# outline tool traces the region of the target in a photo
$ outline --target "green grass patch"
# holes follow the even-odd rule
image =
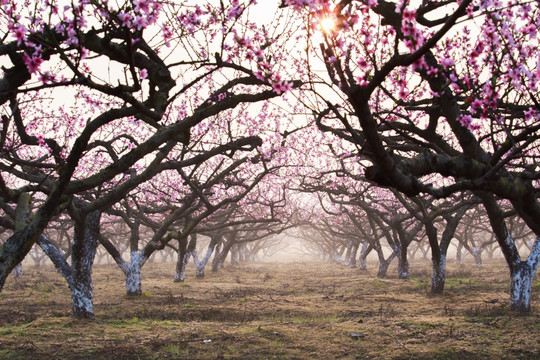
[[[451,289],[456,288],[470,288],[474,287],[478,285],[478,283],[473,281],[469,278],[447,278],[445,282],[445,288]]]

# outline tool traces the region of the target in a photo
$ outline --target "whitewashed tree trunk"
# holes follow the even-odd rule
[[[231,266],[235,266],[239,264],[239,252],[238,245],[236,244],[232,246],[230,250],[231,260]]]
[[[444,292],[444,288],[446,276],[446,254],[441,254],[439,261],[432,260],[432,266],[431,289],[432,294],[441,294]]]
[[[96,253],[100,228],[100,223],[101,211],[95,211],[87,215],[86,225],[84,229],[85,236],[79,239],[76,230],[72,250],[71,258],[74,277],[74,281],[70,287],[72,294],[72,299],[73,311],[76,318],[83,319],[94,319],[93,298],[92,268]]]
[[[456,250],[456,262],[459,266],[462,262],[462,253],[463,245],[460,243],[459,243]]]
[[[353,245],[350,257],[349,266],[349,267],[354,268],[356,267],[356,258],[359,246],[359,243],[357,242]]]
[[[344,266],[350,266],[350,262],[352,250],[352,241],[348,241],[346,249],[345,256],[343,263]]]
[[[390,264],[396,255],[396,252],[394,248],[392,254],[387,258],[389,259],[384,259],[384,254],[382,248],[379,243],[375,248],[378,254],[379,260],[379,267],[377,275],[377,277],[382,278],[386,277],[387,271]]]
[[[13,270],[13,274],[14,278],[22,278],[23,274],[22,269],[22,262],[18,264],[17,264]]]
[[[360,254],[358,264],[358,269],[361,270],[367,270],[367,256],[371,251],[373,248],[369,243],[365,242],[364,241]]]
[[[523,313],[528,313],[530,309],[532,282],[540,263],[540,237],[537,237],[535,242],[532,247],[531,253],[526,261],[522,261],[511,268],[510,285],[510,309]]]
[[[142,295],[141,267],[144,262],[141,253],[137,251],[132,251],[130,259],[130,263],[124,271],[126,283],[126,288],[127,296],[138,296]]]
[[[54,247],[44,235],[40,235],[37,242],[53,263],[58,272],[65,278],[68,283],[71,293],[73,314],[76,318],[83,319],[94,319],[93,297],[92,268],[94,261],[98,242],[101,212],[95,211],[87,215],[86,224],[75,224],[75,235],[72,248],[71,263],[71,267],[63,257],[60,251]]]
[[[191,234],[191,238],[189,244],[187,244],[187,239],[185,238],[179,240],[179,249],[176,269],[175,270],[174,282],[176,283],[180,282],[184,282],[185,278],[186,268],[190,258],[196,249],[196,234]]]
[[[181,266],[177,266],[175,271],[174,282],[184,282],[185,278],[186,270],[187,265],[191,256],[192,256],[193,251],[187,251],[183,258],[178,260],[180,262],[181,260]]]
[[[204,277],[204,273],[205,267],[211,256],[214,250],[215,246],[209,246],[206,253],[204,258],[200,261],[198,261],[198,257],[196,254],[194,255],[196,268],[196,277]]]
[[[480,268],[483,266],[482,261],[482,249],[481,249],[474,247],[472,253],[474,257],[476,266]]]
[[[401,279],[409,279],[410,275],[410,269],[409,262],[407,257],[408,253],[406,248],[401,247],[399,250],[398,263],[398,278]]]
[[[73,312],[76,318],[83,319],[94,319],[93,296],[93,287],[91,282],[85,281],[78,281],[70,287],[72,302]]]

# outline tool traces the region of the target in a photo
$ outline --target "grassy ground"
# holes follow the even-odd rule
[[[70,293],[64,280],[52,268],[26,269],[23,279],[9,278],[0,297],[0,359],[540,359],[540,281],[538,275],[533,283],[532,314],[520,317],[508,311],[508,271],[502,261],[488,261],[481,270],[470,264],[461,265],[449,264],[445,295],[429,296],[430,263],[413,263],[411,280],[397,280],[394,268],[385,280],[374,277],[376,264],[371,264],[368,273],[333,264],[319,263],[280,264],[276,263],[249,264],[208,274],[204,279],[196,279],[191,268],[185,284],[172,283],[173,264],[147,264],[143,270],[143,297],[126,298],[123,276],[116,267],[98,266],[94,268],[95,303],[96,321],[77,321],[71,317]]]

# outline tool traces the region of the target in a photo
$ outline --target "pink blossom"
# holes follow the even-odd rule
[[[528,110],[524,111],[525,119],[528,121],[534,120],[537,114],[536,110],[531,107]]]
[[[51,72],[48,71],[39,75],[39,81],[45,84],[48,83],[55,82],[56,78],[56,75],[51,73]]]
[[[117,15],[119,16],[118,17],[121,22],[122,26],[129,27],[131,26],[131,22],[133,18],[131,14],[127,13],[121,13]]]
[[[357,76],[356,81],[360,87],[364,87],[368,85],[368,83],[364,78],[358,77]]]
[[[461,125],[470,130],[472,130],[474,129],[473,124],[473,118],[470,116],[472,115],[460,115],[457,119],[461,124]]]
[[[378,0],[367,0],[367,1],[366,5],[370,8],[374,7],[378,5]]]
[[[470,111],[472,114],[476,114],[478,111],[482,109],[482,101],[478,99],[476,99],[471,103],[471,107]]]
[[[358,62],[358,64],[359,68],[364,69],[365,69],[368,65],[367,61],[363,58],[361,58]]]
[[[142,68],[140,71],[140,76],[141,80],[145,80],[147,78],[148,74],[147,70],[146,68]]]
[[[328,58],[327,61],[327,62],[331,64],[336,63],[338,59],[337,58],[336,56],[332,56]]]
[[[272,84],[273,89],[277,94],[281,94],[290,91],[292,88],[292,83],[283,81],[278,81],[273,83]]]
[[[416,12],[412,10],[405,9],[403,12],[403,19],[408,21],[412,21],[415,20],[416,16]]]
[[[149,25],[145,16],[136,16],[135,21],[134,19],[133,25],[136,25],[137,30],[141,30],[147,27]]]
[[[40,67],[40,66],[43,62],[43,60],[40,55],[38,55],[34,54],[31,58],[27,53],[24,53],[23,58],[23,60],[30,74],[32,74],[38,71]]]
[[[19,47],[25,38],[26,30],[26,29],[24,26],[20,25],[14,30],[14,35],[17,40],[17,44]]]
[[[164,24],[162,27],[162,35],[165,42],[166,47],[170,47],[170,42],[168,41],[172,38],[173,34],[173,33],[169,27]]]
[[[262,71],[259,70],[254,72],[254,76],[258,79],[265,82],[266,78],[262,72]]]
[[[454,65],[455,63],[455,61],[453,59],[449,58],[444,58],[441,62],[441,63],[445,69],[446,69]]]
[[[135,6],[134,10],[137,12],[142,13],[148,13],[150,10],[149,4],[148,0],[133,0],[133,3]]]

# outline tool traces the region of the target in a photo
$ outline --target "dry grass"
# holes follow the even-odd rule
[[[275,263],[248,264],[235,268],[226,268],[217,273],[208,273],[204,280],[189,276],[184,284],[172,283],[173,264],[147,264],[143,270],[143,296],[134,299],[126,297],[123,276],[115,267],[95,266],[94,275],[96,321],[75,321],[70,314],[70,295],[65,282],[52,268],[25,269],[25,278],[17,280],[10,277],[0,297],[0,358],[15,359],[540,359],[540,284],[537,275],[533,287],[533,312],[527,316],[518,316],[508,311],[508,273],[502,261],[487,261],[484,268],[478,269],[472,264],[461,265],[449,264],[446,295],[434,297],[429,295],[430,263],[413,263],[411,280],[395,280],[395,269],[391,269],[387,279],[375,279],[375,264],[370,264],[370,273],[326,263],[279,264]]]

